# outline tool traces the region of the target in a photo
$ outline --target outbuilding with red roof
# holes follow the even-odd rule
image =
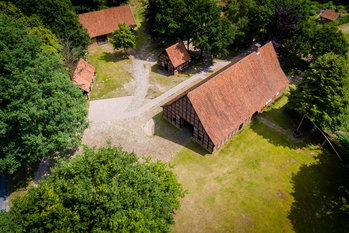
[[[78,15],[80,23],[86,28],[91,38],[91,45],[102,44],[107,42],[107,38],[111,36],[113,31],[118,29],[118,23],[124,23],[128,26],[133,27],[137,26],[130,6],[128,5],[123,6],[115,7],[97,11],[80,14]]]
[[[192,131],[192,139],[210,152],[214,152],[220,147],[233,135],[237,132],[264,108],[282,93],[288,85],[289,81],[281,68],[275,51],[271,41],[261,48],[245,57],[228,65],[163,105],[163,117],[173,124],[180,128],[187,127]]]
[[[340,14],[332,10],[327,9],[320,15],[320,19],[321,23],[326,23],[337,20],[340,16]]]
[[[167,48],[159,55],[158,59],[158,63],[159,67],[166,70],[171,74],[175,74],[181,71],[189,66],[191,61],[190,56],[183,42],[179,40],[179,42]]]
[[[72,80],[74,84],[83,90],[87,95],[88,96],[91,89],[91,86],[93,82],[94,78],[95,67],[90,64],[81,58],[80,59],[77,64],[76,68],[73,74]]]

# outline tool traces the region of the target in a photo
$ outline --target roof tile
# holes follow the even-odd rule
[[[337,19],[339,19],[337,18],[341,15],[340,14],[332,10],[326,9],[320,16],[323,18],[333,21]]]
[[[266,104],[269,100],[286,87],[288,83],[288,79],[282,70],[278,61],[276,53],[271,42],[259,49],[259,53],[254,52],[240,60],[233,62],[188,90],[176,97],[165,105],[171,104],[179,97],[187,94],[201,122],[207,133],[215,145],[219,144],[225,140],[242,123],[253,115],[256,111],[260,111]]]
[[[73,83],[77,86],[84,90],[84,91],[89,92],[91,83],[93,79],[94,75],[95,67],[90,64],[81,58],[80,59],[73,74]]]
[[[124,23],[129,26],[136,26],[136,23],[130,7],[128,4],[123,6],[115,7],[102,10],[80,14],[78,15],[80,23],[87,29],[89,34],[91,38],[107,34],[114,32],[113,31],[118,29],[118,23]]]
[[[190,60],[190,56],[187,51],[183,42],[181,41],[179,41],[179,42],[171,46],[166,49],[166,53],[167,53],[174,67],[177,67],[182,64]]]

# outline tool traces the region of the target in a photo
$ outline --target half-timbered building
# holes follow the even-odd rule
[[[272,43],[268,43],[254,52],[243,58],[231,63],[217,72],[182,93],[167,103],[163,105],[163,117],[176,126],[180,128],[187,127],[191,130],[193,140],[210,152],[214,152],[219,148],[233,135],[237,132],[264,108],[282,93],[289,83],[287,78],[281,68]]]
[[[130,5],[125,5],[123,6],[115,7],[97,11],[80,14],[78,15],[80,23],[86,28],[90,36],[91,40],[90,46],[104,44],[108,42],[108,38],[112,37],[112,31],[119,29],[118,24],[120,23],[124,23],[128,26],[132,27],[136,27],[136,23]]]
[[[185,47],[184,43],[180,40],[179,42],[171,46],[166,49],[159,55],[158,60],[158,64],[161,69],[165,69],[167,71],[172,75],[177,73],[188,67],[189,67],[191,60],[190,61],[190,56],[188,52]]]

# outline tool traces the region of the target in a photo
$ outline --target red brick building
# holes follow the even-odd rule
[[[326,9],[320,16],[320,22],[322,23],[326,23],[337,20],[340,16],[340,14],[332,10],[330,10]]]
[[[210,152],[214,152],[220,147],[233,135],[237,132],[267,105],[284,91],[289,82],[281,68],[275,51],[272,43],[268,43],[258,50],[241,59],[230,64],[220,70],[163,105],[163,117],[175,125],[180,128],[187,126],[192,132],[192,139]]]
[[[88,98],[89,94],[89,93],[91,89],[91,86],[94,80],[94,77],[95,67],[90,64],[81,58],[80,59],[77,64],[76,68],[74,71],[72,79],[73,83],[84,91],[85,95],[86,93]]]
[[[94,45],[107,43],[107,38],[111,36],[113,31],[118,29],[118,23],[124,23],[131,27],[135,27],[136,23],[130,5],[125,5],[123,6],[115,7],[93,12],[84,13],[78,15],[80,23],[86,28],[91,38],[91,45]]]
[[[190,61],[190,56],[185,47],[184,43],[180,40],[179,42],[171,46],[166,49],[159,55],[158,60],[158,64],[161,69],[164,69],[168,71],[172,75],[177,73],[188,67],[189,67],[191,60]]]

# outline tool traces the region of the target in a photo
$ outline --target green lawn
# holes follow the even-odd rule
[[[338,27],[341,29],[344,34],[344,35],[348,42],[349,44],[349,23],[341,25]]]
[[[281,96],[275,101],[266,107],[263,111],[261,115],[270,121],[274,122],[282,128],[287,130],[296,128],[298,124],[297,123],[299,122],[294,122],[292,119],[285,110],[285,104],[287,103],[288,99],[287,94],[286,96],[285,94]]]
[[[114,52],[110,45],[103,45],[90,48],[89,51],[88,62],[96,67],[96,76],[95,81],[92,87],[90,98],[92,100],[110,98],[132,95],[133,93],[133,86],[129,84],[132,80],[132,77],[130,73],[132,64],[132,62],[130,58],[121,52]]]
[[[305,144],[296,144],[259,121],[255,120],[227,142],[220,150],[213,154],[208,154],[199,146],[193,142],[176,155],[171,162],[174,166],[174,171],[188,193],[182,201],[181,209],[175,213],[176,223],[173,228],[173,232],[321,232],[345,232],[344,225],[348,231],[348,205],[345,214],[340,209],[343,201],[341,197],[346,195],[348,201],[349,191],[345,194],[343,186],[345,177],[335,156],[322,149],[317,145]],[[287,126],[287,122],[276,117],[284,117],[283,105],[288,101],[282,96],[269,110],[264,112],[263,116],[286,128],[293,126]]]

